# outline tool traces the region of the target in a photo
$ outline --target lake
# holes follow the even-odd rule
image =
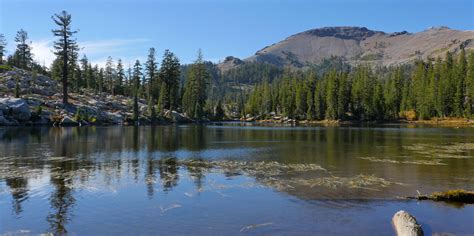
[[[407,200],[402,197],[460,188],[474,191],[474,128],[443,128],[399,125],[320,127],[267,126],[237,123],[214,123],[206,125],[176,125],[149,127],[124,127],[120,126],[55,128],[40,127],[0,128],[0,235],[34,235],[46,233],[80,235],[358,235],[394,235],[390,219],[397,210],[407,210],[416,217],[427,234],[448,233],[463,235],[474,235],[474,205],[455,205],[438,202]]]

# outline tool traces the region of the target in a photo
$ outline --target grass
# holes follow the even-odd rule
[[[0,73],[13,70],[13,68],[11,66],[7,65],[0,65]]]
[[[431,199],[435,201],[457,202],[462,203],[474,203],[474,191],[468,191],[460,189],[455,189],[457,190],[450,190],[443,192],[436,192],[431,195]]]
[[[454,204],[455,205],[461,206],[464,204],[470,204],[474,203],[474,191],[469,191],[461,189],[457,189],[453,190],[450,190],[442,192],[435,192],[430,195],[421,195],[418,191],[418,196],[414,197],[407,197],[410,199],[425,200],[440,201]]]

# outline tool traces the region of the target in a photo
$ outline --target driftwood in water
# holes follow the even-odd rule
[[[402,210],[396,213],[393,217],[392,222],[394,226],[396,232],[398,236],[423,236],[424,234],[421,225],[417,223],[416,219],[411,215],[407,212]]]

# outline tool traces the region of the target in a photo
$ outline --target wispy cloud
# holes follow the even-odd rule
[[[136,56],[118,57],[113,57],[113,61],[115,65],[116,65],[119,58],[122,60],[122,63],[125,69],[126,69],[130,66],[132,68],[136,60],[139,60],[143,68],[143,65],[146,59],[143,55],[138,55],[140,56]],[[106,63],[108,56],[104,57],[103,57],[90,60],[90,61],[92,65],[96,65],[96,64],[100,67],[104,67]]]
[[[40,39],[42,40],[38,40],[32,41],[31,45],[33,54],[35,59],[39,64],[44,65],[49,67],[54,60],[55,56],[53,52],[53,39]]]
[[[81,49],[81,52],[87,55],[98,54],[102,54],[121,52],[124,48],[136,45],[137,44],[152,41],[148,39],[138,38],[140,39],[114,39],[106,40],[90,41],[78,42]]]
[[[121,55],[127,55],[137,45],[142,43],[152,41],[148,39],[139,38],[137,39],[114,39],[106,40],[88,41],[78,42],[80,49],[79,55],[86,54],[87,56],[93,64],[97,64],[101,66],[105,65],[105,63],[107,56],[118,57]],[[33,49],[32,51],[37,62],[43,65],[50,66],[55,58],[53,51],[53,39],[41,39],[39,40],[34,40],[31,45]],[[126,56],[121,59],[126,63],[134,61],[134,57]],[[137,57],[137,59],[141,59],[141,57]]]

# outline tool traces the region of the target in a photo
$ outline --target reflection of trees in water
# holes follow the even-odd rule
[[[72,216],[72,209],[76,200],[73,195],[73,189],[69,187],[72,183],[72,179],[66,179],[63,175],[67,173],[67,170],[61,170],[52,173],[51,178],[51,182],[55,189],[51,195],[50,200],[52,213],[51,211],[46,218],[50,225],[50,231],[57,235],[62,235],[67,234],[66,224],[71,220]]]
[[[411,144],[412,138],[421,134],[401,132],[391,133],[374,130],[341,129],[337,128],[316,129],[308,131],[294,130],[281,130],[277,131],[269,129],[256,130],[248,129],[215,129],[200,125],[184,126],[169,125],[152,127],[91,127],[69,128],[30,128],[0,129],[0,156],[18,156],[8,160],[0,160],[0,171],[7,171],[0,174],[0,181],[5,181],[12,194],[12,207],[17,216],[22,214],[22,202],[28,198],[28,181],[35,177],[32,173],[43,174],[43,170],[49,170],[51,184],[54,188],[50,199],[51,211],[48,217],[52,231],[61,234],[67,233],[66,226],[71,218],[75,200],[74,189],[77,184],[86,185],[90,178],[99,177],[105,186],[113,185],[122,178],[131,177],[137,183],[146,183],[145,194],[152,199],[156,182],[160,179],[163,191],[170,191],[178,185],[180,167],[185,168],[199,190],[203,187],[205,176],[209,169],[209,165],[195,166],[180,163],[177,158],[182,158],[180,150],[190,151],[193,156],[183,157],[204,160],[201,151],[216,147],[221,148],[247,147],[256,148],[262,147],[261,141],[292,141],[288,145],[271,154],[273,159],[285,163],[311,163],[316,161],[323,166],[337,166],[350,173],[362,173],[367,165],[357,159],[346,157],[347,152],[353,155],[369,156],[374,153],[374,146],[378,145],[384,148],[382,152],[397,154],[401,146]],[[436,180],[458,182],[459,175],[453,175],[466,162],[458,161],[438,171],[439,178],[434,178],[434,185]],[[242,174],[239,170],[230,168],[223,170],[224,175],[228,177]],[[430,173],[434,166],[415,166],[424,171],[415,171],[412,173]],[[460,135],[450,140],[469,142],[468,137]],[[264,145],[279,148],[278,144],[268,144]],[[434,144],[444,140],[428,140]],[[230,141],[223,144],[215,144],[220,141]],[[58,157],[58,160],[50,160],[49,157]],[[240,141],[249,141],[243,145]]]
[[[203,189],[203,183],[205,176],[205,174],[209,171],[210,167],[209,165],[186,165],[185,163],[185,166],[187,170],[190,177],[192,178],[198,192]],[[204,161],[202,159],[198,159],[195,161],[202,162]]]
[[[177,162],[176,158],[165,158],[158,161],[158,167],[160,178],[162,183],[163,191],[166,191],[165,192],[170,190],[174,187],[178,185],[179,177],[178,172],[179,166]]]
[[[28,191],[27,187],[28,181],[26,178],[20,177],[16,177],[12,178],[6,178],[6,185],[10,187],[12,196],[12,208],[16,215],[18,215],[22,212],[22,208],[21,203],[27,199],[28,199]]]

